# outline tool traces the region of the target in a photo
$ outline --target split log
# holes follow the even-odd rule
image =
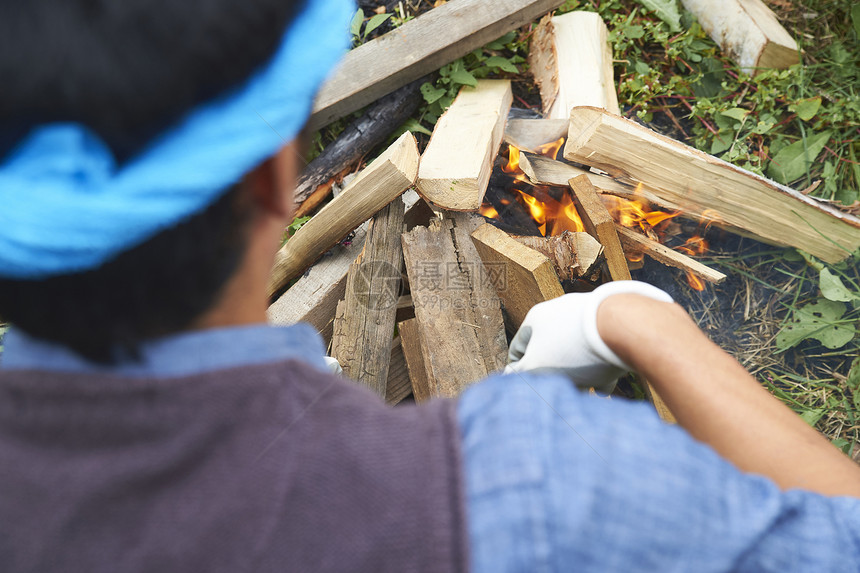
[[[781,25],[773,12],[760,0],[682,0],[683,5],[696,16],[701,26],[729,57],[735,61],[746,72],[751,72],[756,68],[785,68],[800,62],[799,49],[794,39]]]
[[[268,316],[270,322],[277,325],[287,325],[306,321],[316,328],[328,347],[332,337],[332,327],[338,302],[344,298],[347,274],[350,267],[363,250],[368,223],[364,223],[356,230],[353,239],[337,245],[318,262],[288,290],[269,307]],[[405,226],[408,231],[418,225],[427,225],[435,216],[426,204],[411,188],[402,196],[405,212]]]
[[[630,200],[643,200],[669,210],[678,210],[674,204],[668,204],[641,186],[637,187],[618,181],[607,175],[589,171],[561,161],[557,161],[543,156],[526,153],[520,153],[520,167],[532,185],[541,185],[567,187],[570,179],[583,175],[587,175],[592,184],[603,194],[607,194]]]
[[[396,405],[412,394],[412,386],[404,353],[401,338],[397,337],[391,342],[391,351],[389,371],[385,396],[385,402],[389,405]]]
[[[360,254],[364,246],[367,227],[365,223],[357,229],[354,236],[350,241],[337,245],[318,262],[288,290],[268,308],[268,319],[271,324],[284,326],[304,322],[311,324],[321,335],[327,347],[332,340],[333,323],[338,302],[345,297],[346,279],[350,266]]]
[[[560,235],[548,237],[513,236],[516,241],[543,254],[551,261],[559,278],[563,281],[571,281],[582,278],[590,280],[603,261],[603,246],[593,237],[587,233],[577,233],[566,231]]]
[[[311,211],[327,197],[331,189],[330,182],[338,176],[355,168],[361,159],[386,140],[389,135],[406,121],[418,108],[422,100],[420,89],[422,79],[405,86],[382,98],[371,106],[367,110],[360,118],[353,122],[304,169],[297,183],[294,200],[297,211],[296,216],[303,216]],[[303,205],[310,197],[314,198],[314,205]],[[324,185],[323,193],[314,193]]]
[[[570,180],[569,184],[577,201],[577,209],[588,233],[597,239],[604,248],[604,255],[612,280],[630,280],[631,277],[625,254],[620,243],[614,220],[587,176],[583,175]]]
[[[564,158],[599,168],[611,175],[646,182],[649,192],[691,214],[745,230],[765,242],[798,248],[830,263],[843,260],[860,247],[860,220],[796,191],[654,132],[634,122],[608,113],[598,108],[579,107],[571,115],[570,136],[565,147]]]
[[[674,250],[641,234],[620,225],[616,224],[616,229],[622,244],[628,252],[644,254],[664,264],[689,272],[698,277],[713,284],[720,284],[727,278],[725,274],[713,269],[690,257]]]
[[[506,119],[512,102],[511,82],[507,80],[479,80],[476,88],[464,87],[448,110],[438,121],[428,145],[422,157],[416,186],[420,194],[430,203],[446,209],[463,211],[479,209],[488,185],[494,161],[502,141]]]
[[[315,130],[337,119],[358,110],[400,87],[416,80],[559,7],[564,0],[496,0],[489,2],[482,0],[452,0],[408,22],[398,28],[347,53],[331,78],[323,86],[314,103],[313,114],[309,121],[310,130]]]
[[[527,313],[534,305],[563,295],[564,291],[551,262],[545,255],[520,243],[504,232],[488,224],[484,224],[470,235],[485,266],[497,265],[502,274],[493,282],[497,293],[515,328],[521,325]]]
[[[351,184],[307,223],[278,251],[268,288],[269,296],[273,295],[285,287],[288,281],[300,274],[330,248],[363,222],[397,198],[413,184],[417,175],[419,158],[417,144],[411,133],[407,132],[357,176]]]
[[[523,151],[538,153],[541,146],[557,141],[562,138],[567,136],[569,123],[569,118],[560,119],[509,119],[505,128],[504,141]]]
[[[586,175],[571,179],[570,186],[578,202],[579,213],[589,232],[599,239],[603,247],[609,269],[611,280],[630,280],[631,276],[613,219]],[[645,394],[653,404],[659,416],[666,422],[675,423],[675,419],[663,400],[644,377],[640,377]]]
[[[608,29],[599,14],[591,12],[575,11],[559,16],[544,18],[533,33],[529,54],[530,69],[540,90],[544,115],[550,119],[568,119],[572,107],[585,105],[601,107],[615,114],[620,114],[614,79],[612,50],[608,41]]]
[[[398,323],[398,331],[400,335],[402,349],[408,372],[412,390],[416,403],[431,399],[431,394],[427,374],[427,368],[417,319],[414,318]]]
[[[504,368],[507,355],[507,346],[499,299],[492,284],[500,272],[496,266],[484,266],[469,235],[474,229],[473,222],[463,214],[451,214],[450,218],[433,221],[429,228],[418,227],[402,236],[405,264],[409,279],[430,396],[456,397],[470,384]],[[420,391],[416,390],[416,399],[420,399]]]
[[[344,299],[338,303],[332,338],[332,356],[338,360],[346,376],[367,386],[384,397],[386,392],[396,314],[401,285],[402,251],[399,238],[403,230],[404,208],[403,202],[395,200],[373,217],[369,227],[361,260],[351,265],[348,275]]]

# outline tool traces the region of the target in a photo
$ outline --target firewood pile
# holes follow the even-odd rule
[[[275,325],[308,322],[320,332],[347,376],[370,387],[392,405],[412,395],[417,400],[458,395],[467,386],[505,367],[509,339],[533,305],[570,292],[588,290],[605,280],[625,280],[643,256],[683,271],[696,288],[726,279],[724,274],[694,259],[700,237],[689,237],[683,253],[662,244],[662,234],[676,217],[718,227],[771,244],[799,248],[823,260],[836,263],[860,247],[860,220],[796,191],[675,141],[620,116],[605,23],[594,13],[576,12],[542,19],[532,35],[529,67],[541,94],[544,119],[508,119],[513,100],[510,80],[479,80],[477,87],[464,89],[438,123],[423,154],[411,132],[403,134],[314,215],[279,251],[269,288],[274,301],[268,314]],[[326,200],[336,182],[418,107],[421,78],[448,62],[557,8],[560,0],[453,0],[352,51],[320,94],[311,123],[316,128],[370,104],[369,110],[316,160],[302,177],[296,199],[300,214],[311,213]],[[720,36],[742,57],[792,63],[774,17],[760,2],[748,2],[746,27],[766,30],[745,44],[737,36]],[[730,18],[703,18],[717,36],[721,25],[738,26],[743,17],[733,11]],[[722,10],[731,3],[689,2],[690,10]],[[664,419],[672,416],[654,393],[651,397]],[[490,184],[501,176],[508,182],[504,190]]]

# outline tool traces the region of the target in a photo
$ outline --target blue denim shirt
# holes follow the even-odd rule
[[[687,572],[752,571],[860,571],[860,499],[829,498],[803,491],[782,492],[767,479],[742,473],[680,429],[663,424],[648,405],[616,399],[608,400],[580,393],[565,379],[549,376],[513,375],[492,377],[464,392],[457,409],[462,433],[472,570],[477,572],[610,571],[682,571]],[[150,343],[142,349],[142,362],[118,365],[112,372],[123,375],[169,377],[294,358],[324,369],[322,341],[306,324],[280,329],[264,325],[189,333]],[[53,370],[60,372],[93,372],[100,368],[59,347],[32,339],[12,329],[6,338],[0,368]]]

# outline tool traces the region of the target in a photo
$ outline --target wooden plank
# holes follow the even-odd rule
[[[333,75],[324,85],[317,96],[309,123],[310,130],[315,130],[339,118],[358,110],[400,87],[418,79],[553,10],[562,4],[564,0],[496,0],[489,2],[482,0],[452,0],[402,25],[394,30],[347,53]]]
[[[303,171],[296,185],[294,200],[298,217],[306,214],[321,203],[331,190],[330,181],[357,168],[363,157],[385,142],[389,135],[416,111],[423,99],[419,90],[422,81],[418,80],[399,89],[375,102],[363,115],[348,125]],[[311,197],[315,199],[309,203],[305,202]],[[322,187],[322,193],[316,193]]]
[[[544,115],[550,119],[568,119],[572,107],[585,105],[601,107],[615,114],[620,114],[614,79],[612,50],[608,41],[608,29],[599,14],[593,12],[575,11],[559,16],[544,18],[533,33],[529,54],[530,69],[540,89]]]
[[[494,276],[490,273],[499,269],[485,268],[469,236],[474,229],[466,214],[455,214],[450,218],[434,221],[429,228],[417,227],[402,237],[406,270],[409,278],[430,396],[456,396],[470,384],[504,368],[507,348],[499,299],[493,285]],[[421,391],[416,389],[416,399],[420,398]]]
[[[534,153],[539,153],[540,146],[557,141],[562,138],[567,136],[569,121],[568,117],[563,119],[509,119],[506,125],[504,135],[504,141],[523,151]]]
[[[604,249],[604,255],[612,280],[630,280],[631,277],[626,258],[617,233],[614,220],[587,176],[583,175],[570,180],[569,184],[577,201],[577,208],[581,218],[588,232],[600,242]]]
[[[485,223],[470,235],[485,265],[497,264],[503,272],[503,279],[494,281],[497,293],[514,326],[518,328],[522,323],[527,313],[534,305],[563,295],[564,291],[552,263],[545,255],[522,244],[504,232],[489,224]]]
[[[431,399],[426,362],[423,352],[417,319],[411,319],[398,323],[402,350],[407,367],[412,390],[416,403]]]
[[[384,397],[386,393],[392,340],[394,335],[395,319],[401,284],[402,254],[400,239],[403,230],[404,206],[403,201],[395,200],[374,216],[369,227],[361,260],[350,266],[344,298],[338,305],[334,323],[332,343],[332,356],[338,360],[346,376],[367,386]]]
[[[476,88],[464,87],[448,110],[439,120],[421,160],[416,187],[420,194],[430,203],[449,210],[479,210],[488,185],[494,161],[502,141],[506,119],[512,100],[511,82],[507,80],[479,80]]]
[[[549,237],[521,236],[512,236],[516,241],[545,255],[552,263],[559,279],[569,281],[581,278],[590,279],[603,261],[603,248],[599,241],[586,232],[578,233],[566,231],[559,235]]]
[[[412,386],[402,344],[401,337],[396,337],[391,344],[391,351],[390,364],[385,397],[385,402],[389,405],[395,405],[412,395]]]
[[[565,147],[564,158],[598,168],[610,174],[647,182],[648,190],[667,202],[678,205],[684,212],[708,219],[717,218],[728,226],[743,229],[766,242],[798,248],[830,263],[843,260],[860,247],[860,219],[819,202],[794,190],[656,133],[634,122],[591,107],[578,107],[571,114],[570,136]]]
[[[664,264],[689,272],[698,277],[713,284],[719,284],[726,279],[726,275],[688,256],[621,225],[616,224],[616,229],[622,244],[628,252],[635,252],[644,254]]]
[[[407,132],[357,176],[350,185],[307,223],[278,251],[268,287],[269,296],[274,295],[286,286],[289,281],[299,275],[334,245],[363,222],[397,198],[413,184],[417,175],[419,158],[417,144],[411,133]]]
[[[348,271],[350,266],[362,252],[368,224],[364,223],[356,231],[351,241],[345,241],[337,245],[327,253],[315,264],[288,290],[269,307],[268,316],[271,323],[278,325],[287,325],[299,322],[308,322],[318,330],[328,346],[331,342],[332,328],[338,302],[344,298]],[[405,211],[405,226],[408,231],[416,225],[427,225],[435,215],[414,190],[410,189],[402,195]]]
[[[326,346],[330,344],[332,336],[332,327],[338,302],[345,296],[346,278],[350,266],[363,250],[368,225],[364,224],[357,229],[352,240],[337,245],[314,265],[289,289],[268,308],[268,321],[274,325],[283,326],[304,322],[311,324],[324,339]]]
[[[701,26],[729,57],[748,73],[752,72],[755,68],[785,68],[800,62],[800,54],[796,41],[781,25],[773,12],[760,0],[681,0],[685,7],[696,16]]]

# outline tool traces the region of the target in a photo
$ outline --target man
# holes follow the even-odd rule
[[[0,111],[0,316],[12,322],[0,373],[0,563],[4,572],[59,571],[658,571],[846,571],[860,568],[860,470],[767,393],[734,361],[710,343],[665,293],[641,283],[614,283],[587,294],[566,296],[534,308],[513,342],[508,372],[476,385],[458,399],[390,410],[361,387],[327,373],[321,342],[308,326],[266,327],[266,280],[284,227],[292,220],[292,190],[302,149],[299,134],[320,83],[347,46],[342,33],[354,9],[347,0],[167,1],[36,0],[5,4],[0,22]],[[590,398],[573,385],[607,388],[629,367],[646,374],[677,416],[682,429],[663,425],[647,405]]]

